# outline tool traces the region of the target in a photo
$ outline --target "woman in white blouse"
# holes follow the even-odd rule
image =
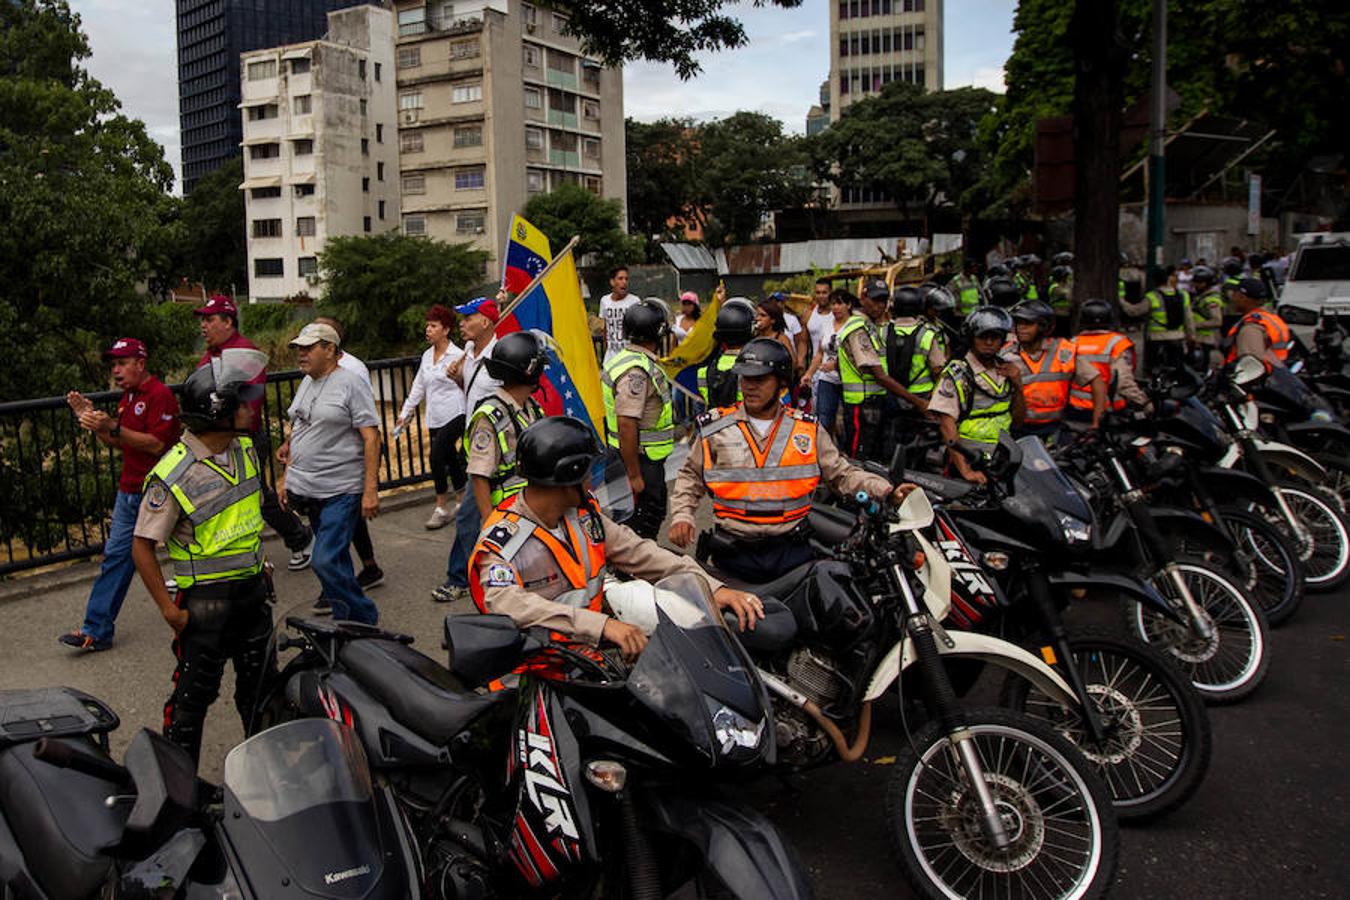
[[[449,338],[455,323],[455,313],[447,307],[437,304],[427,311],[425,334],[429,347],[424,353],[414,381],[398,418],[398,427],[403,429],[424,398],[426,403],[426,420],[431,440],[431,467],[436,496],[436,507],[425,524],[426,529],[439,529],[451,521],[453,516],[446,506],[451,481],[458,492],[466,482],[464,463],[457,448],[464,432],[466,407],[464,391],[455,380],[446,376],[446,367],[464,355],[464,351]]]

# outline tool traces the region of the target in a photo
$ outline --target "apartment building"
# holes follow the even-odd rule
[[[578,183],[601,197],[626,200],[622,73],[583,55],[578,41],[564,34],[565,15],[515,0],[396,0],[397,30],[398,144],[404,233],[453,242],[471,242],[499,259],[512,213],[522,210],[530,198],[567,182]]]
[[[250,300],[272,300],[321,293],[317,256],[328,237],[386,232],[399,228],[400,216],[393,12],[373,6],[358,6],[328,14],[328,31],[322,39],[241,54],[240,111],[242,121],[245,181],[239,187],[245,193]]]

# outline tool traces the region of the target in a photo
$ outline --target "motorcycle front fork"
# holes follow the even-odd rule
[[[1081,705],[1080,713],[1087,733],[1092,740],[1099,743],[1105,740],[1106,729],[1096,702],[1090,693],[1080,671],[1076,665],[1062,617],[1055,607],[1048,580],[1040,569],[1031,569],[1027,574],[1027,587],[1030,600],[1042,626],[1050,638],[1048,646],[1053,650],[1055,661],[1046,660],[1047,664],[1054,666],[1066,680]]]
[[[1300,546],[1306,546],[1310,541],[1310,536],[1305,526],[1294,513],[1268,464],[1255,444],[1254,436],[1249,432],[1240,432],[1238,439],[1240,443],[1242,455],[1246,461],[1251,472],[1262,481],[1271,486],[1275,496],[1277,506],[1283,519],[1297,537]]]

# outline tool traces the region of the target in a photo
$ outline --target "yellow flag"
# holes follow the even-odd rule
[[[676,379],[680,372],[705,360],[713,350],[716,342],[713,336],[717,314],[720,308],[720,296],[714,293],[714,299],[704,311],[693,327],[669,355],[660,360],[660,364],[669,378]]]

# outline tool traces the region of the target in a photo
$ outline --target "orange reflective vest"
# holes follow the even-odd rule
[[[1069,399],[1071,385],[1076,371],[1076,357],[1074,344],[1067,339],[1053,338],[1045,342],[1039,360],[1034,360],[1025,352],[1019,350],[1019,356],[1026,370],[1022,378],[1025,407],[1024,425],[1043,425],[1060,421]]]
[[[488,612],[480,577],[483,558],[487,553],[501,557],[504,572],[489,572],[490,579],[497,574],[521,587],[554,577],[557,573],[539,563],[547,558],[536,552],[522,554],[532,542],[542,545],[567,583],[567,589],[551,598],[555,603],[602,612],[606,566],[603,525],[598,512],[592,507],[569,510],[560,523],[565,533],[565,541],[548,529],[514,510],[519,494],[507,498],[489,516],[469,560],[469,591],[480,612]]]
[[[716,517],[755,524],[778,524],[800,520],[810,512],[812,495],[819,483],[820,471],[817,459],[816,423],[814,418],[792,409],[785,409],[772,426],[763,451],[758,448],[751,425],[734,415],[739,405],[721,409],[700,422],[700,440],[703,457],[703,479],[712,499]],[[753,457],[754,467],[727,467],[714,461],[709,437],[731,426],[738,427]]]
[[[1077,357],[1091,364],[1098,372],[1107,388],[1107,410],[1122,411],[1126,405],[1124,399],[1116,396],[1113,363],[1125,354],[1133,351],[1133,343],[1122,334],[1106,331],[1081,332],[1074,340]],[[1092,399],[1090,387],[1086,385],[1071,384],[1068,403],[1075,409],[1092,411]]]
[[[1249,312],[1231,328],[1227,335],[1229,347],[1226,362],[1231,363],[1237,359],[1236,341],[1239,330],[1247,323],[1254,322],[1260,325],[1266,333],[1268,348],[1281,363],[1286,363],[1291,343],[1290,330],[1286,322],[1278,315],[1262,308],[1256,308]]]

